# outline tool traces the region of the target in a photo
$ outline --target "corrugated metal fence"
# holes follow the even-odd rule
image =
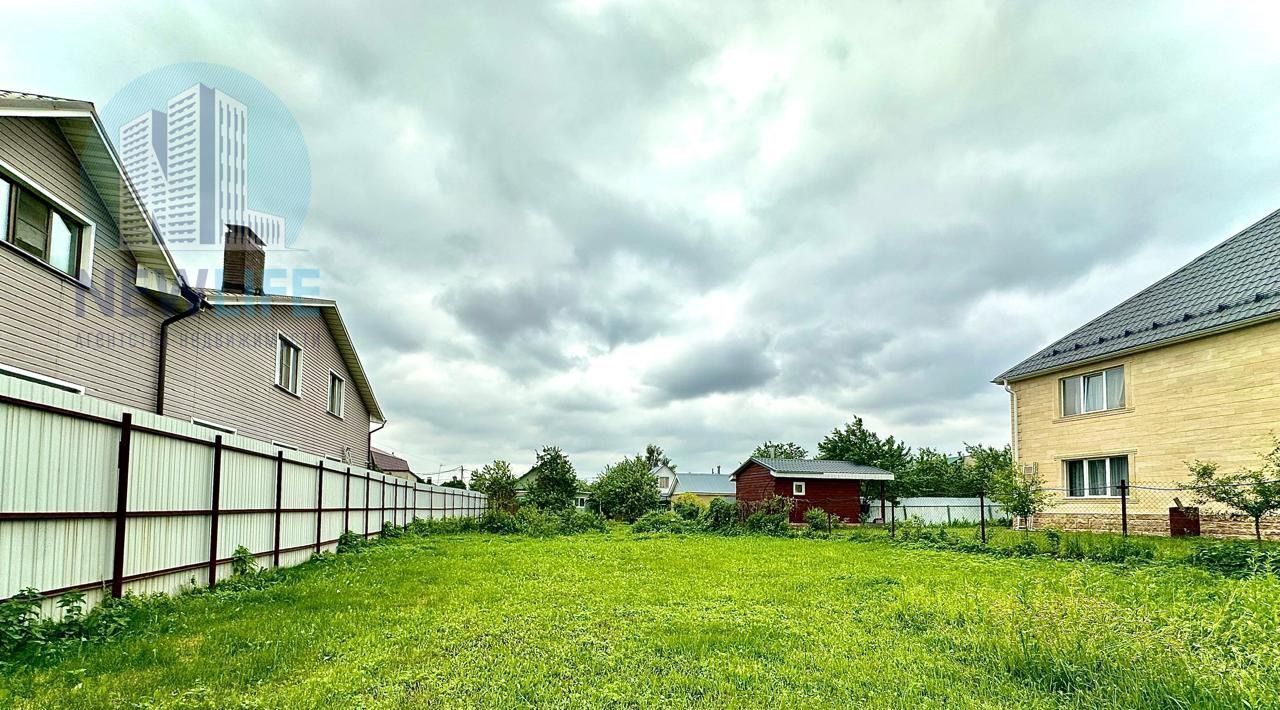
[[[126,592],[172,592],[192,583],[210,584],[231,574],[231,556],[243,544],[265,566],[290,566],[307,560],[313,553],[335,549],[339,535],[347,529],[369,537],[378,534],[386,521],[400,526],[414,520],[481,515],[486,497],[476,492],[420,484],[241,436],[221,434],[194,424],[7,377],[0,377],[0,599],[31,586],[50,597],[70,591],[85,591],[88,603]]]

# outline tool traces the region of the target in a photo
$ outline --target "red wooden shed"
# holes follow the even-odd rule
[[[747,504],[763,501],[775,495],[792,499],[791,522],[802,523],[806,509],[815,507],[837,516],[847,522],[859,522],[861,515],[863,482],[879,482],[893,480],[893,474],[880,468],[843,461],[829,460],[759,458],[753,457],[744,462],[732,475],[736,488],[736,499]],[[878,495],[878,487],[867,491],[873,497]]]

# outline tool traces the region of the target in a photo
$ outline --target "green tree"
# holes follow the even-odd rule
[[[536,456],[535,464],[532,470],[535,474],[535,479],[524,500],[531,505],[544,510],[561,511],[572,507],[578,490],[578,479],[573,466],[567,457],[558,447],[546,446]]]
[[[991,474],[988,487],[990,498],[998,503],[1013,516],[1023,518],[1026,522],[1024,533],[1029,532],[1031,516],[1044,511],[1050,505],[1052,498],[1050,491],[1045,489],[1045,482],[1041,474],[1035,471],[1023,474],[1010,458]]]
[[[660,446],[651,443],[647,445],[643,459],[648,466],[650,470],[659,465],[664,465],[674,472],[676,467]]]
[[[916,452],[908,466],[896,475],[894,484],[897,491],[902,497],[921,496],[967,496],[971,494],[966,485],[965,474],[961,460],[930,448],[921,448]]]
[[[1276,440],[1272,451],[1263,456],[1262,466],[1257,469],[1246,469],[1234,474],[1219,474],[1217,463],[1198,461],[1187,465],[1192,475],[1192,481],[1182,487],[1193,492],[1198,503],[1216,502],[1229,506],[1253,518],[1255,538],[1259,545],[1262,541],[1261,520],[1268,513],[1280,511],[1280,440]]]
[[[656,509],[660,501],[657,477],[651,473],[651,467],[645,455],[628,458],[606,467],[592,486],[593,495],[603,515],[610,518],[633,522],[641,516]]]
[[[496,509],[512,512],[517,508],[516,498],[515,479],[511,469],[510,463],[504,460],[496,460],[482,467],[472,478],[472,489],[485,494],[488,498],[490,505]]]
[[[962,495],[991,494],[994,490],[997,478],[1005,471],[1015,469],[1010,446],[998,448],[990,446],[966,444],[963,456],[963,486],[967,489]]]
[[[757,447],[750,456],[757,458],[800,459],[808,458],[807,450],[794,442],[778,443],[767,441]]]
[[[439,485],[443,487],[465,490],[467,489],[467,484],[455,475],[452,479]]]

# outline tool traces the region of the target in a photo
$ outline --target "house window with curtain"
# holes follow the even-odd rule
[[[1062,417],[1123,408],[1126,400],[1124,366],[1119,366],[1100,371],[1061,379],[1062,409]]]
[[[1069,460],[1065,462],[1068,497],[1074,498],[1091,497],[1118,497],[1120,493],[1120,483],[1129,481],[1129,458],[1123,455],[1097,458]]]
[[[32,191],[0,175],[0,239],[65,274],[74,278],[79,277],[83,237],[86,227],[78,221],[68,216]]]

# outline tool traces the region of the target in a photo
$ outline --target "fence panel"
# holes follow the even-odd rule
[[[448,500],[445,490],[236,435],[221,434],[194,424],[15,379],[0,377],[0,600],[32,587],[50,599],[68,591],[83,591],[91,604],[109,595],[130,592],[173,592],[188,584],[210,584],[231,574],[231,557],[243,545],[263,564],[294,565],[306,560],[315,552],[333,550],[344,529],[378,535],[385,521],[401,526],[417,518],[483,514],[485,497],[474,493]]]

